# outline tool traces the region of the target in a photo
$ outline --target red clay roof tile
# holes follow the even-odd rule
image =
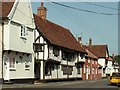
[[[104,57],[105,59],[106,55],[106,51],[107,52],[109,56],[108,49],[107,45],[91,45],[85,46],[84,44],[84,48],[86,48],[96,56],[99,57],[97,58]]]
[[[87,54],[86,57],[89,57],[94,59],[98,59],[97,56],[96,56],[88,50],[86,49]]]
[[[36,25],[39,30],[39,32],[40,32],[48,39],[51,44],[59,46],[73,50],[78,51],[85,53],[86,53],[86,52],[76,40],[75,38],[69,30],[58,25],[51,22],[47,20],[44,20],[39,16],[35,14],[34,13],[34,18]]]
[[[11,0],[8,2],[4,2],[4,0],[2,0],[0,3],[0,17],[5,18],[7,17],[11,10],[13,6],[15,0]]]

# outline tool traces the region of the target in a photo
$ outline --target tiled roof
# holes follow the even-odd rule
[[[111,61],[114,60],[110,57],[108,57],[107,60]]]
[[[106,51],[109,55],[108,50],[108,49],[107,45],[87,45],[89,46],[84,46],[84,48],[86,48],[96,56],[99,58],[103,57],[106,58]]]
[[[86,53],[86,52],[76,40],[75,38],[68,29],[62,27],[58,25],[47,20],[45,20],[41,19],[41,17],[35,14],[34,13],[34,17],[36,25],[39,30],[39,32],[41,32],[48,40],[51,44],[66,48],[73,50],[78,51],[85,53]]]
[[[88,50],[86,49],[87,54],[86,57],[89,57],[94,59],[98,59],[97,56],[96,56]]]
[[[0,3],[0,17],[5,18],[7,17],[11,10],[13,6],[15,0],[11,0],[8,2],[3,2],[5,0],[1,0],[3,1],[1,2]]]

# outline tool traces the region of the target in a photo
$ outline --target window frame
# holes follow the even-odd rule
[[[9,69],[12,70],[16,70],[16,59],[14,57],[10,57],[9,60]],[[13,61],[14,58],[14,63]],[[12,65],[11,63],[12,61]]]
[[[20,38],[27,39],[28,32],[28,28],[26,26],[22,25],[21,24],[20,36]]]
[[[30,66],[30,62],[29,62],[26,60],[24,64],[25,71],[26,70],[30,70]],[[26,64],[29,65],[28,69],[27,67],[26,69]]]

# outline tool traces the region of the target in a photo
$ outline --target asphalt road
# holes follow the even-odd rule
[[[106,79],[101,79],[99,80],[87,80],[81,81],[83,80],[75,81],[71,81],[57,82],[44,83],[32,84],[14,84],[6,85],[2,85],[3,90],[10,88],[12,89],[10,90],[13,90],[13,88],[20,88],[18,89],[23,88],[32,88],[30,89],[35,88],[37,88],[35,89],[40,88],[40,90],[44,88],[44,89],[47,88],[45,89],[50,88],[72,88],[73,90],[73,88],[92,89],[90,90],[97,89],[97,90],[100,89],[101,90],[103,88],[105,90],[120,90],[118,86],[114,86],[108,85],[108,80]]]

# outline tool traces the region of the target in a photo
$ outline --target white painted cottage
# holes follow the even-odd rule
[[[102,77],[106,77],[106,72],[105,72],[107,65],[107,58],[109,57],[109,53],[108,46],[106,45],[93,45],[92,42],[92,38],[90,38],[89,41],[89,45],[86,46],[88,50],[94,54],[94,55],[98,57],[98,65],[99,63],[102,67]]]
[[[82,47],[80,43],[76,40],[69,30],[54,23],[50,21],[46,20],[46,16],[47,10],[44,6],[42,2],[41,5],[42,6],[38,8],[38,14],[34,14],[35,23],[36,25],[36,29],[34,33],[35,36],[34,49],[36,55],[35,60],[35,77],[36,79],[41,81],[48,80],[55,80],[72,79],[81,79],[82,77],[82,73],[83,63],[85,63],[85,56],[86,52]]]
[[[0,17],[2,21],[0,24],[0,59],[0,64],[1,62],[0,69],[0,78],[4,79],[4,81],[8,81],[23,80],[21,81],[28,79],[34,79],[34,53],[33,49],[34,35],[34,31],[35,27],[34,22],[32,10],[30,0],[26,0],[26,2],[22,2],[22,0],[13,0],[13,2],[3,2],[1,3],[2,9],[0,7]],[[1,42],[3,42],[3,48],[1,48],[2,43]],[[2,52],[1,49],[3,49],[3,54]],[[1,56],[1,52],[2,54]],[[1,38],[2,37],[4,38]]]

